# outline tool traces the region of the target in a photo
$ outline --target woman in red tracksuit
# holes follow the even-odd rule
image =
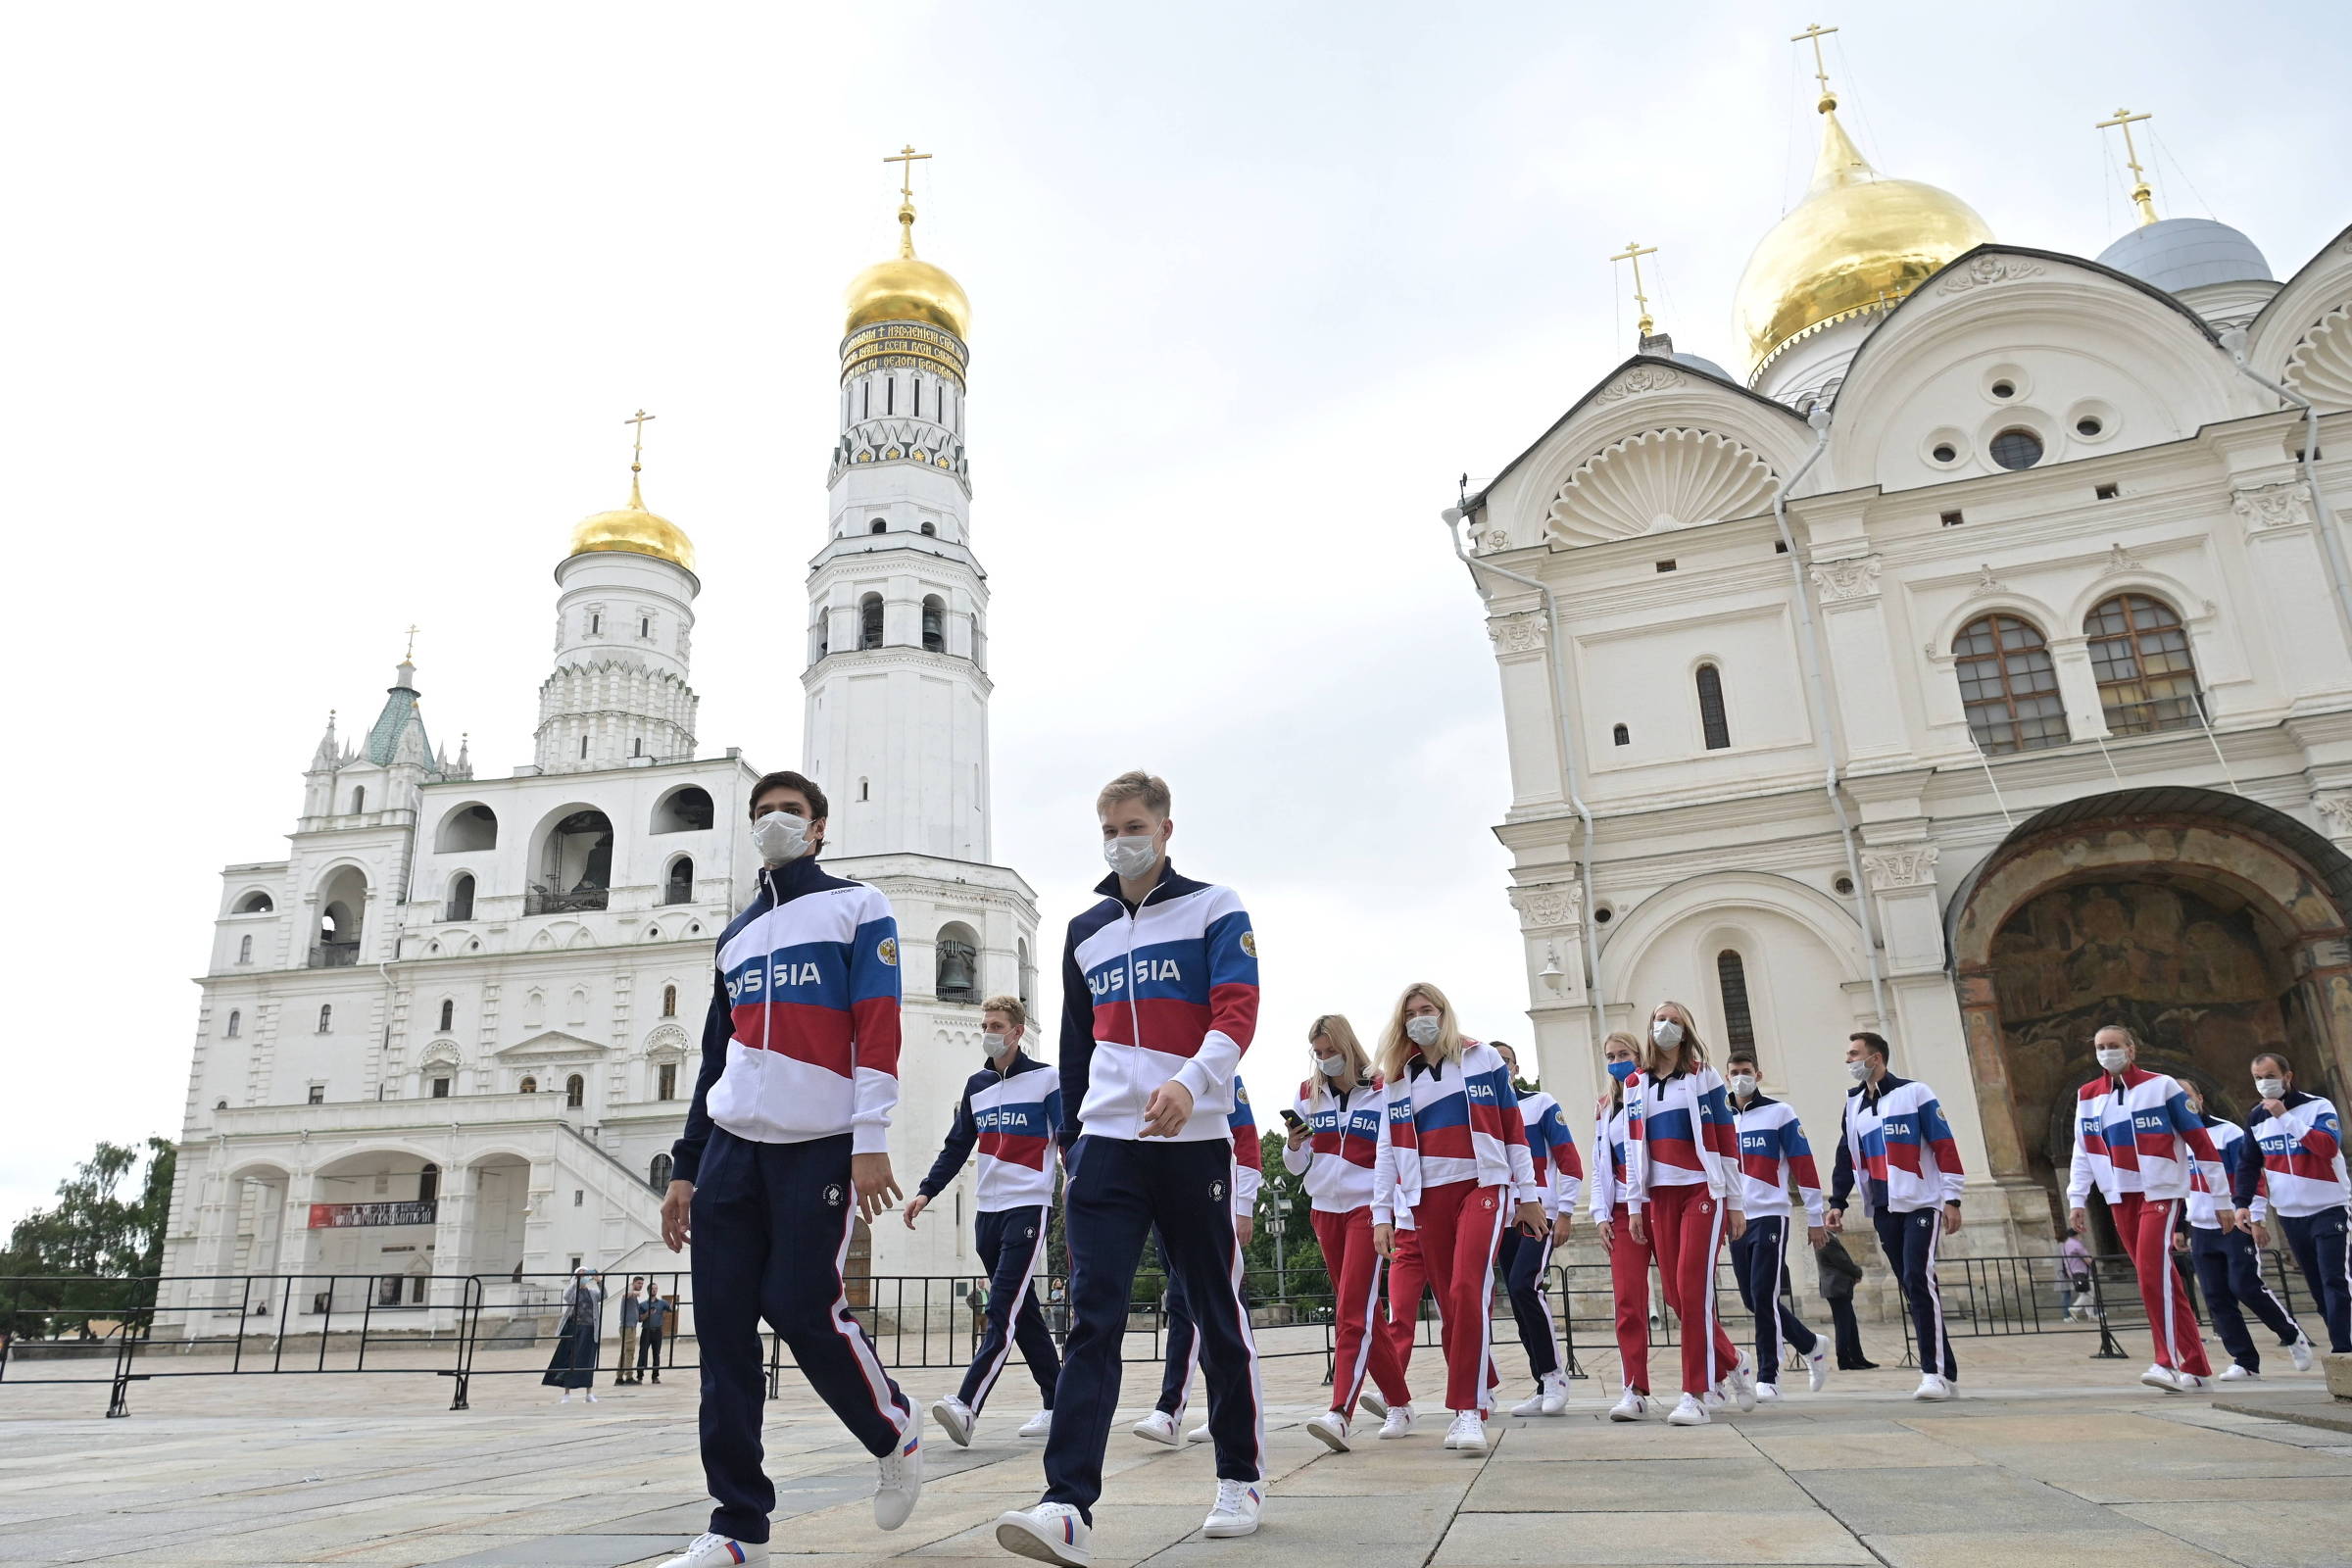
[[[1422,1264],[1441,1304],[1448,1407],[1454,1415],[1445,1445],[1451,1449],[1483,1454],[1489,1447],[1483,1424],[1491,1402],[1494,1262],[1503,1225],[1516,1223],[1530,1236],[1545,1227],[1525,1132],[1507,1066],[1493,1047],[1462,1037],[1444,993],[1418,982],[1402,995],[1383,1043],[1381,1064],[1386,1109],[1376,1160],[1373,1216],[1375,1245],[1385,1258],[1394,1254],[1399,1228],[1417,1235]]]
[[[1336,1451],[1348,1451],[1349,1422],[1367,1372],[1379,1391],[1379,1411],[1390,1423],[1409,1428],[1412,1416],[1410,1396],[1396,1348],[1375,1319],[1382,1295],[1383,1260],[1373,1245],[1371,1201],[1385,1094],[1351,1026],[1343,1015],[1318,1016],[1307,1036],[1315,1073],[1299,1089],[1283,1152],[1284,1167],[1299,1177],[1310,1201],[1310,1215],[1334,1292],[1334,1353],[1331,1408],[1305,1423],[1310,1434]]]
[[[1607,1414],[1613,1422],[1633,1422],[1649,1415],[1648,1335],[1650,1246],[1634,1238],[1624,1193],[1630,1161],[1631,1111],[1627,1088],[1638,1079],[1641,1045],[1634,1035],[1618,1031],[1607,1036],[1603,1046],[1604,1064],[1612,1083],[1596,1104],[1595,1150],[1590,1185],[1591,1213],[1609,1261],[1614,1309],[1614,1329],[1620,1354],[1623,1394]]]
[[[1725,1236],[1743,1233],[1736,1123],[1723,1078],[1710,1066],[1687,1007],[1670,1001],[1654,1009],[1641,1072],[1626,1091],[1633,1107],[1626,1192],[1631,1236],[1655,1248],[1663,1293],[1681,1324],[1683,1396],[1667,1420],[1678,1427],[1709,1423],[1709,1396],[1736,1398],[1742,1410],[1754,1408],[1753,1363],[1733,1347],[1715,1311],[1714,1273]]]

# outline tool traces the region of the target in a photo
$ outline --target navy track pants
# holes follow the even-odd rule
[[[1558,1371],[1560,1364],[1546,1290],[1552,1244],[1548,1231],[1541,1237],[1524,1237],[1514,1225],[1505,1225],[1497,1250],[1496,1271],[1504,1279],[1517,1332],[1528,1358],[1531,1375],[1537,1382]]]
[[[1756,1328],[1754,1354],[1760,1383],[1776,1384],[1782,1367],[1782,1339],[1809,1357],[1819,1347],[1819,1338],[1785,1302],[1780,1292],[1789,1236],[1795,1222],[1791,1215],[1749,1216],[1742,1235],[1731,1241],[1729,1250],[1743,1305],[1754,1317]]]
[[[1033,1277],[1045,1250],[1049,1214],[1041,1204],[985,1212],[977,1215],[976,1236],[978,1255],[991,1274],[981,1341],[957,1396],[977,1417],[1006,1362],[1010,1348],[1017,1345],[1041,1392],[1042,1408],[1051,1410],[1059,1368],[1058,1356],[1036,1298]]]
[[[2217,1227],[2191,1226],[2189,1252],[2213,1327],[2233,1360],[2250,1372],[2260,1373],[2260,1353],[2243,1316],[2249,1309],[2277,1336],[2281,1347],[2294,1344],[2301,1336],[2300,1328],[2263,1278],[2261,1254],[2244,1229],[2225,1233]]]
[[[1936,1266],[1943,1231],[1942,1211],[1938,1205],[1902,1213],[1875,1209],[1872,1217],[1890,1270],[1895,1274],[1912,1318],[1920,1367],[1924,1373],[1936,1373],[1948,1379],[1957,1378],[1957,1365],[1946,1330]]]
[[[2338,1207],[2308,1216],[2272,1216],[2315,1296],[2326,1326],[2331,1354],[2352,1353],[2352,1207]]]

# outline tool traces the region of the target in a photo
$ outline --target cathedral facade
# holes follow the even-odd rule
[[[757,862],[746,829],[756,767],[735,750],[701,756],[689,674],[698,578],[687,533],[646,507],[634,476],[628,505],[582,520],[556,569],[555,663],[542,684],[532,761],[492,779],[428,741],[413,664],[405,661],[367,734],[347,741],[331,720],[305,773],[303,803],[283,858],[226,866],[199,1012],[163,1268],[192,1335],[215,1331],[203,1314],[280,1313],[291,1332],[367,1310],[445,1320],[462,1295],[447,1277],[474,1277],[493,1311],[543,1306],[562,1273],[581,1264],[622,1275],[686,1266],[659,1242],[659,1208],[700,1062],[715,937],[749,897]],[[985,575],[970,544],[963,402],[968,306],[952,276],[913,256],[910,201],[900,254],[852,283],[826,536],[811,564],[804,761],[831,798],[826,864],[888,893],[901,924],[906,1014],[893,1159],[909,1192],[940,1144],[959,1087],[981,1054],[979,1002],[997,993],[1035,999],[1036,901],[1017,873],[990,862]],[[858,1267],[877,1275],[969,1273],[969,1171],[916,1234],[892,1222],[857,1239]]]
[[[1686,1002],[1710,1045],[1757,1045],[1765,1082],[1832,1141],[1850,1031],[1887,1035],[1895,1071],[1937,1088],[1970,1174],[1968,1250],[2046,1253],[2069,1152],[2073,1089],[2091,1075],[2090,1033],[2110,1020],[2139,1031],[2146,1064],[2198,1082],[2221,1114],[2247,1108],[2251,1053],[2282,1047],[2310,1087],[2342,1097],[2352,1061],[2352,568],[2340,525],[2352,499],[2352,230],[2279,279],[2245,234],[2205,219],[2163,220],[2137,189],[2141,223],[2094,260],[2001,242],[1958,197],[1871,169],[1845,134],[1825,81],[1820,155],[1810,192],[1758,245],[1738,292],[1738,373],[1675,348],[1645,318],[1639,353],[1601,377],[1536,444],[1446,514],[1486,612],[1504,696],[1513,800],[1503,822],[1545,1083],[1568,1104],[1592,1103],[1604,1032],[1642,1029],[1660,1000]]]

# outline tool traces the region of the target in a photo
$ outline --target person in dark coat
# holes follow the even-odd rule
[[[1862,1346],[1853,1301],[1854,1286],[1863,1277],[1863,1270],[1844,1248],[1838,1236],[1833,1231],[1815,1253],[1820,1289],[1833,1317],[1838,1369],[1843,1370],[1874,1370],[1878,1364],[1868,1359]]]
[[[601,1274],[578,1268],[563,1298],[564,1313],[556,1348],[542,1385],[564,1389],[560,1403],[568,1403],[574,1390],[586,1391],[587,1402],[598,1402],[592,1387],[599,1353],[601,1307],[605,1295]]]
[[[650,1286],[641,1309],[636,1367],[633,1381],[643,1381],[649,1364],[652,1372],[651,1382],[661,1383],[661,1349],[673,1304],[657,1287]]]

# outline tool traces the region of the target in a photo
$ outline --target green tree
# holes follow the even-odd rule
[[[1290,1298],[1327,1298],[1330,1288],[1320,1246],[1309,1219],[1311,1205],[1300,1177],[1290,1174],[1281,1160],[1287,1137],[1279,1127],[1259,1134],[1265,1175],[1256,1209],[1254,1234],[1245,1253],[1252,1295],[1270,1300],[1284,1285]],[[1269,1222],[1278,1211],[1284,1213],[1286,1228],[1281,1241],[1282,1270],[1276,1271],[1276,1242]],[[1278,1210],[1277,1200],[1289,1200],[1288,1211]]]
[[[104,1142],[57,1190],[57,1201],[18,1221],[0,1257],[0,1309],[10,1333],[74,1333],[91,1317],[111,1317],[152,1302],[152,1288],[141,1283],[158,1273],[173,1175],[176,1148],[167,1140],[150,1137],[143,1149]]]

